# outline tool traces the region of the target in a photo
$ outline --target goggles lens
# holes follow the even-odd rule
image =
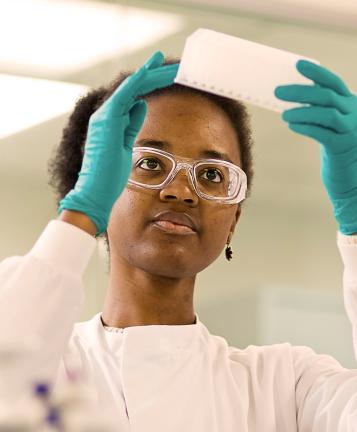
[[[239,173],[230,167],[219,161],[209,162],[202,160],[195,165],[194,170],[194,177],[197,189],[203,194],[215,198],[232,198],[237,194],[240,184]],[[133,153],[132,168],[130,179],[140,184],[148,186],[157,186],[162,185],[175,169],[174,165],[171,159],[164,155],[155,153],[145,150],[140,150]]]

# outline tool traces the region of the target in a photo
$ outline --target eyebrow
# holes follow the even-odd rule
[[[135,146],[146,146],[155,147],[161,149],[171,149],[171,144],[167,141],[158,140],[150,139],[141,139],[137,141],[136,140]],[[217,150],[211,149],[207,149],[202,151],[201,150],[200,157],[211,158],[222,160],[235,164],[228,156],[226,153],[223,153]]]

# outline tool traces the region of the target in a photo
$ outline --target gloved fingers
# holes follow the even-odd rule
[[[351,157],[356,158],[356,152],[357,148],[355,144],[357,141],[357,127],[353,130],[347,133],[339,133],[329,128],[316,125],[297,123],[289,123],[289,128],[293,131],[312,138],[318,141],[325,149],[328,153],[335,156],[346,157],[347,154],[351,153]]]
[[[333,143],[338,142],[337,139],[340,135],[333,131],[319,126],[307,124],[289,123],[289,128],[293,131],[302,135],[304,135],[314,139],[330,148]]]
[[[346,114],[350,112],[351,103],[350,102],[350,97],[342,97],[332,90],[316,85],[311,86],[303,85],[285,85],[276,87],[274,92],[276,97],[285,101],[305,103],[317,106],[328,107],[332,107],[338,109],[341,113]]]
[[[135,96],[135,92],[137,85],[137,81],[141,81],[147,72],[147,68],[142,67],[133,74],[129,76],[121,83],[107,100],[93,113],[91,117],[91,121],[96,121],[100,119],[106,119],[114,117],[118,117],[125,113],[132,104]]]
[[[111,96],[100,108],[101,112],[106,111],[108,117],[118,117],[127,112],[130,108],[135,100],[139,95],[143,95],[152,91],[158,88],[165,87],[172,84],[177,74],[179,64],[168,65],[160,66],[164,60],[163,54],[158,50],[146,63],[123,81]]]
[[[148,73],[153,71],[157,68],[160,68],[164,60],[164,56],[161,51],[156,51],[145,63],[145,64],[138,69],[123,82],[116,90],[113,96],[118,92],[121,98],[125,105],[129,100],[131,106],[134,99],[137,97],[139,88],[145,80]]]
[[[174,83],[175,78],[179,67],[179,63],[175,64],[162,66],[156,69],[148,71],[144,79],[143,79],[137,92],[138,95],[144,95],[149,93],[156,89],[168,86]]]
[[[152,54],[152,55],[145,63],[142,67],[146,68],[147,70],[152,69],[154,69],[160,66],[161,66],[165,59],[163,54],[161,51],[157,51]]]
[[[287,122],[296,123],[311,124],[329,128],[340,134],[348,133],[354,130],[357,126],[357,113],[346,115],[342,114],[337,110],[335,108],[310,106],[310,107],[295,108],[285,111],[282,116],[282,119]]]
[[[131,75],[126,78],[117,88],[111,96],[106,102],[107,106],[112,108],[111,115],[116,116],[120,115],[127,110],[126,108],[130,106],[133,102],[136,96],[137,90],[143,80],[145,76],[148,72],[148,68],[144,65],[137,70]]]
[[[124,99],[128,99],[128,98],[136,96],[136,92],[140,85],[141,81],[144,77],[149,71],[161,66],[164,60],[164,56],[161,51],[156,51],[146,62],[131,75],[128,77],[126,79],[122,84],[126,83],[126,85],[120,85],[116,91],[121,87],[122,87],[120,92]]]
[[[116,117],[121,115],[129,109],[137,95],[137,91],[149,70],[160,66],[164,60],[164,56],[160,51],[156,51],[145,63],[145,64],[136,70],[133,74],[128,77],[121,83],[110,97],[100,108],[100,112],[106,111],[107,115],[112,117]]]
[[[343,96],[349,96],[352,94],[342,79],[331,71],[324,67],[306,60],[299,60],[296,65],[297,70],[304,76],[314,81],[315,83],[327,88],[329,88],[333,90],[337,93]]]
[[[139,100],[134,104],[129,113],[130,119],[129,125],[126,130],[126,136],[127,138],[124,144],[127,149],[132,149],[134,141],[136,138],[144,122],[147,111],[147,104],[145,100]]]

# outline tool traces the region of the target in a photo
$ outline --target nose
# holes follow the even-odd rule
[[[172,200],[176,199],[192,203],[197,203],[199,198],[196,193],[191,181],[189,174],[189,167],[181,167],[169,184],[164,187],[160,192],[160,198],[164,200]]]

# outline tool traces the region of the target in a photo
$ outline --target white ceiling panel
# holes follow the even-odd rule
[[[129,52],[144,48],[182,29],[184,25],[182,17],[176,14],[100,2],[93,1],[33,0],[0,0],[0,70],[4,72],[48,78],[56,78],[69,75],[109,59],[121,57]]]
[[[357,29],[357,0],[259,0],[175,0],[174,3],[195,5],[224,10],[224,9],[248,12],[269,16],[319,23],[328,24],[344,28]]]

